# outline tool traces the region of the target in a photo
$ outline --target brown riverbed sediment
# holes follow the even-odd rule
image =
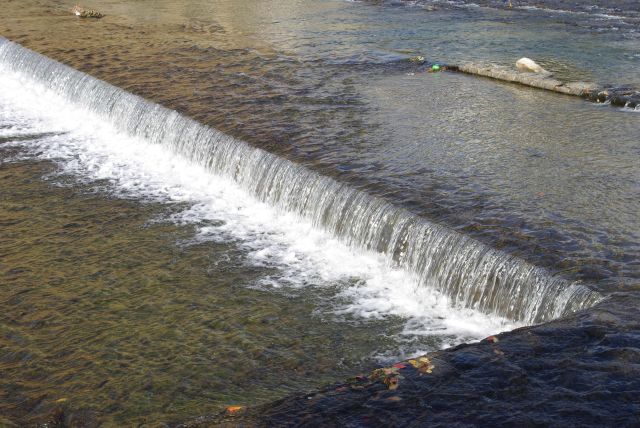
[[[619,298],[612,307],[607,306],[546,326],[514,332],[498,338],[503,345],[490,347],[485,342],[428,355],[434,364],[434,377],[409,371],[410,367],[402,368],[399,388],[392,390],[380,379],[371,380],[370,371],[358,382],[340,384],[313,394],[297,394],[287,399],[248,411],[245,419],[205,417],[193,423],[212,424],[242,421],[246,424],[365,424],[371,422],[383,424],[407,422],[417,417],[435,425],[463,417],[459,411],[469,399],[469,385],[473,385],[472,403],[466,416],[471,420],[504,420],[506,408],[518,414],[514,421],[526,423],[543,416],[535,410],[559,402],[550,424],[562,421],[562,412],[570,408],[565,417],[583,412],[597,422],[631,420],[635,406],[632,393],[638,390],[634,363],[637,359],[637,327],[631,314],[637,298],[630,294]],[[29,6],[13,15],[0,18],[3,33],[27,46],[131,91],[154,100],[222,130],[230,130],[250,141],[269,146],[275,152],[287,152],[277,138],[304,139],[309,117],[290,111],[291,104],[282,103],[284,89],[250,79],[242,74],[270,53],[268,47],[260,46],[255,50],[214,37],[223,29],[194,22],[159,27],[152,22],[131,24],[123,17],[109,13],[99,22],[82,22],[70,15],[64,3],[34,2],[51,13],[30,18]],[[63,402],[51,412],[51,419],[66,425],[80,417]],[[200,410],[190,403],[189,413],[211,412],[221,405],[210,404]],[[153,390],[153,384],[141,381],[136,391],[142,396]],[[576,362],[580,365],[571,378],[562,378],[563,372]],[[280,369],[299,368],[296,354]],[[339,109],[350,108],[352,115],[358,107],[345,102]],[[110,392],[109,399],[118,406],[121,398]],[[337,107],[329,113],[319,113],[319,121],[337,112]],[[557,400],[568,388],[571,399]],[[276,75],[280,71],[276,65],[269,74]],[[41,401],[29,402],[35,410]],[[263,329],[271,329],[269,317]],[[593,376],[593,382],[581,380],[587,376]],[[258,97],[249,103],[247,94]],[[211,38],[221,45],[211,47]],[[446,408],[448,397],[456,397]],[[327,362],[318,366],[327,370]],[[191,73],[180,74],[187,67]],[[225,388],[217,384],[210,389]],[[92,421],[94,414],[84,420]]]

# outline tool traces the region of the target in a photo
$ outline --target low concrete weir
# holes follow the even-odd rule
[[[544,322],[591,306],[601,299],[601,295],[585,285],[554,276],[550,272],[408,211],[389,202],[251,145],[135,95],[4,39],[0,37],[0,70],[18,73],[45,86],[70,102],[113,124],[122,132],[168,148],[174,154],[206,168],[214,175],[230,179],[263,202],[311,221],[314,226],[335,236],[351,247],[381,254],[389,264],[410,274],[417,288],[426,288],[446,295],[455,306],[474,309],[526,324]]]

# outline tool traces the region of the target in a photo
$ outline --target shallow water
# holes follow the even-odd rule
[[[561,77],[638,85],[639,39],[631,28],[571,24],[579,18],[559,20],[555,12],[442,6],[437,11],[336,1],[238,2],[184,2],[174,0],[86,3],[108,14],[101,21],[80,21],[69,15],[63,2],[27,2],[0,17],[2,35],[336,180],[351,189],[361,189],[419,217],[440,223],[568,280],[582,279],[588,287],[603,291],[631,288],[638,278],[640,170],[638,159],[639,114],[464,75],[428,73],[405,60],[416,53],[443,64],[480,59],[509,64],[523,54],[538,59]],[[117,132],[102,120],[55,99],[26,76],[3,77],[2,122],[0,130],[3,179],[3,219],[10,236],[3,240],[4,301],[11,309],[3,322],[3,369],[11,373],[2,389],[8,398],[6,412],[15,420],[41,417],[60,399],[88,418],[118,422],[168,419],[213,411],[229,404],[254,404],[338,379],[384,359],[395,359],[511,328],[518,322],[464,308],[453,309],[447,296],[428,288],[416,288],[407,273],[370,252],[351,248],[330,233],[244,193],[246,189],[156,147]]]
[[[37,421],[60,404],[83,424],[155,423],[218,410],[229,404],[256,405],[293,392],[317,387],[377,364],[483,337],[494,331],[514,328],[516,323],[470,310],[452,308],[446,297],[429,290],[416,291],[406,273],[389,266],[373,253],[353,251],[325,232],[255,200],[231,181],[218,177],[164,149],[119,133],[87,112],[65,103],[46,89],[5,72],[1,79],[0,118],[3,190],[1,220],[7,232],[0,241],[5,284],[0,295],[7,309],[3,317],[2,360],[2,413],[13,421]]]
[[[537,264],[612,288],[638,279],[638,202],[637,136],[640,126],[636,113],[602,108],[570,98],[466,76],[425,74],[402,59],[418,53],[433,61],[489,60],[509,64],[522,55],[532,56],[563,77],[639,86],[640,40],[633,31],[592,32],[556,20],[554,13],[497,10],[488,8],[442,8],[434,12],[408,7],[384,7],[345,2],[292,2],[275,6],[266,1],[240,7],[234,2],[165,2],[107,3],[95,5],[114,17],[91,23],[71,19],[62,7],[50,9],[57,25],[8,21],[16,40],[135,93],[150,98],[258,146],[389,199],[420,214],[443,222]],[[82,44],[68,42],[81,36]]]
[[[339,292],[348,285],[336,281],[321,287],[317,280],[303,288],[260,286],[261,279],[282,275],[277,268],[256,265],[240,242],[198,240],[193,225],[178,226],[166,219],[182,209],[181,205],[113,198],[106,181],[79,184],[74,176],[58,175],[56,166],[48,162],[13,162],[0,167],[4,187],[1,219],[5,233],[0,242],[3,284],[0,295],[3,306],[0,368],[2,372],[0,413],[11,422],[38,421],[56,405],[64,405],[83,422],[102,421],[111,424],[163,421],[216,411],[230,404],[254,405],[297,391],[317,387],[417,349],[436,349],[460,338],[455,335],[411,335],[401,317],[366,319],[350,313],[335,314],[336,307],[348,302]]]

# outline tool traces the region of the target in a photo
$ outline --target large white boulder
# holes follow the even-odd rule
[[[516,66],[518,70],[522,72],[542,73],[546,73],[548,72],[534,61],[528,58],[524,57],[516,61]]]

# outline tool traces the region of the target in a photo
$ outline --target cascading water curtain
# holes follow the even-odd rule
[[[449,296],[455,304],[529,324],[546,321],[592,305],[600,299],[600,294],[583,285],[552,277],[548,272],[447,228],[428,221],[385,201],[255,147],[165,108],[22,47],[0,37],[0,68],[19,73],[47,86],[68,100],[89,110],[112,123],[123,132],[169,148],[175,153],[207,168],[214,174],[231,178],[262,201],[310,220],[352,246],[385,254],[389,263],[413,273],[419,287],[430,287]]]

